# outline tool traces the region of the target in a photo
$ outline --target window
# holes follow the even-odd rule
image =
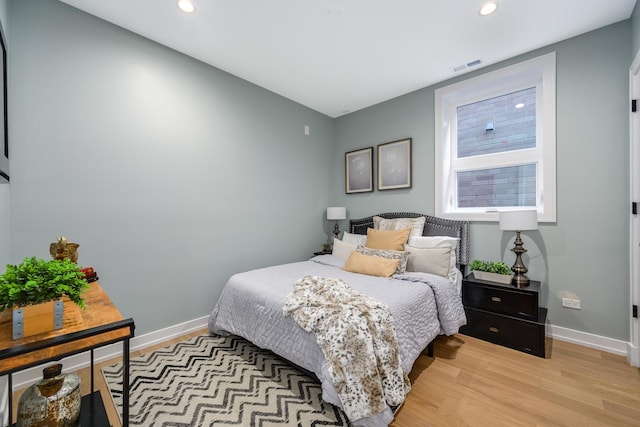
[[[496,222],[498,210],[529,209],[536,207],[539,221],[556,221],[555,205],[555,52],[435,90],[435,161],[436,165],[435,188],[436,199],[435,203],[436,215],[446,218]]]

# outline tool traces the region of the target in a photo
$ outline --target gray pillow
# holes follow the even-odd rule
[[[421,272],[433,274],[444,277],[448,277],[450,268],[451,253],[452,249],[450,246],[430,248],[418,248],[407,245],[405,247],[405,252],[409,254],[406,271],[413,272]]]

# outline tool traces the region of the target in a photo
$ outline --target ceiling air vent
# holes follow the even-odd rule
[[[478,65],[481,64],[481,60],[477,59],[461,65],[452,68],[454,72],[459,72],[473,67]]]

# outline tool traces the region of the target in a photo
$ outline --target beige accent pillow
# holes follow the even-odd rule
[[[411,272],[421,272],[433,274],[444,277],[448,277],[450,268],[450,257],[452,250],[451,246],[431,248],[422,249],[405,245],[405,252],[409,252],[406,271]]]
[[[386,259],[376,256],[365,255],[354,251],[349,256],[342,270],[374,276],[386,277],[390,277],[395,271],[400,261],[397,259]]]
[[[365,246],[374,249],[386,249],[400,251],[404,251],[404,246],[408,239],[411,229],[407,228],[402,230],[392,231],[374,230],[376,229],[367,228],[367,238]]]
[[[333,242],[332,255],[333,255],[346,261],[351,253],[357,249],[357,245],[343,242],[341,240],[334,238]]]
[[[422,236],[425,222],[425,217],[409,218],[402,218],[386,219],[379,216],[374,216],[373,219],[374,225],[374,229],[385,230],[401,230],[407,228],[411,228],[410,236]]]
[[[395,259],[399,260],[399,262],[395,274],[403,274],[406,270],[408,259],[410,255],[409,252],[401,251],[388,250],[372,249],[361,245],[357,245],[356,251],[365,255],[376,256],[387,259]]]
[[[449,272],[448,277],[452,278],[456,273],[456,267],[457,261],[456,252],[459,240],[461,239],[458,238],[447,236],[422,236],[418,237],[410,237],[407,244],[410,246],[424,249],[442,247],[451,247],[452,249],[450,256]]]

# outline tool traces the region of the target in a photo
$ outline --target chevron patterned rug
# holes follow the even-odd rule
[[[138,357],[132,358],[130,362],[130,426],[216,426],[220,425],[241,426],[346,426],[350,425],[345,415],[340,409],[321,400],[321,385],[311,376],[270,352],[259,348],[237,336],[224,337],[212,335],[202,335]],[[122,401],[122,362],[102,369],[116,407],[121,415]]]

